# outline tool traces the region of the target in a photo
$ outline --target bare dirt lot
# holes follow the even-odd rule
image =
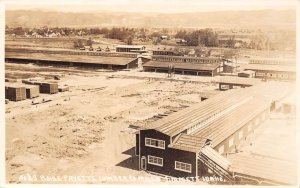
[[[49,182],[40,176],[58,176],[62,177],[69,176],[122,176],[129,175],[150,177],[154,176],[138,170],[138,162],[134,154],[135,139],[134,130],[127,127],[131,125],[142,125],[147,121],[155,120],[159,114],[172,113],[200,101],[200,91],[217,89],[217,85],[213,83],[195,83],[180,81],[181,80],[195,79],[191,76],[177,77],[177,81],[146,79],[142,77],[138,79],[127,77],[127,72],[121,72],[115,73],[102,70],[77,70],[69,68],[48,67],[46,72],[45,68],[33,65],[6,64],[6,77],[21,78],[40,76],[49,78],[54,75],[61,75],[60,84],[66,84],[70,86],[70,91],[53,95],[41,94],[38,98],[16,102],[10,101],[6,106],[6,160],[7,182],[12,183],[111,183],[105,179],[96,181],[86,178],[75,180],[71,178],[65,182],[59,181],[59,178]],[[31,101],[40,101],[44,99],[50,99],[53,101],[32,106]],[[158,74],[161,79],[165,78],[166,74]],[[209,78],[204,78],[204,82],[209,82]],[[138,76],[143,73],[136,73],[132,75]],[[148,73],[149,78],[154,74]]]

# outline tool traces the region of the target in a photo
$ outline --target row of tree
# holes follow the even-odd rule
[[[230,48],[237,48],[235,47],[254,49],[268,49],[272,50],[279,49],[295,49],[296,45],[295,41],[296,35],[294,31],[276,31],[266,34],[254,35],[250,38],[248,38],[251,42],[242,42],[244,41],[237,42],[238,40],[233,37],[226,40],[220,40],[218,34],[213,29],[207,28],[208,29],[190,30],[179,30],[174,37],[179,39],[183,39],[186,41],[186,45],[190,46],[213,47],[226,46]],[[82,36],[101,35],[107,38],[117,39],[126,43],[127,44],[133,44],[134,39],[141,41],[151,41],[155,44],[162,44],[167,41],[159,38],[164,35],[170,36],[168,29],[159,29],[151,30],[143,28],[96,28],[79,28],[57,27],[52,27],[26,28],[20,27],[10,28],[6,25],[6,34],[23,35],[35,35],[46,36],[52,33],[58,34],[61,36]]]
[[[215,32],[211,29],[202,29],[198,30],[189,32],[185,30],[178,31],[176,35],[175,36],[176,38],[180,38],[186,40],[188,46],[200,46],[213,47],[217,47],[219,43],[218,42],[218,36],[216,32]]]

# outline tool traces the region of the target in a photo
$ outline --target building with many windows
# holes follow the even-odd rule
[[[137,52],[145,50],[145,46],[139,45],[118,45],[116,48],[116,52],[123,52],[128,53],[133,52]]]
[[[248,65],[244,65],[243,68],[244,70],[248,70],[255,71],[255,77],[258,78],[270,79],[279,80],[296,80],[296,66],[278,65],[259,64],[246,64]]]

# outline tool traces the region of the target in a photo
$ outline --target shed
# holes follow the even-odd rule
[[[238,77],[242,77],[253,78],[255,77],[255,71],[249,70],[244,71],[238,72]]]

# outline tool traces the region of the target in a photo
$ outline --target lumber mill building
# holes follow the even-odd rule
[[[29,53],[6,53],[6,62],[34,63],[44,64],[59,65],[76,66],[93,67],[111,69],[123,69],[134,68],[138,66],[138,58],[115,57],[96,56],[74,55],[68,55],[68,56],[61,54],[51,54],[33,53],[35,54]]]
[[[136,52],[145,50],[145,46],[139,45],[119,45],[117,46],[116,47],[116,52],[121,52],[125,53]]]
[[[283,80],[296,80],[296,66],[281,65],[259,64],[246,64],[248,65],[243,65],[243,69],[247,71],[248,70],[254,71],[255,73],[255,77],[258,78],[266,79]]]
[[[235,153],[238,149],[239,144],[244,140],[268,118],[269,112],[276,108],[271,108],[272,104],[280,100],[287,94],[288,90],[283,90],[282,86],[278,87],[268,83],[264,83],[243,89],[235,89],[222,92],[195,105],[156,121],[148,123],[146,126],[140,128],[136,133],[136,154],[139,159],[139,168],[152,173],[175,177],[200,177],[210,172],[213,173],[229,182],[236,182],[244,180],[252,180],[267,183],[289,184],[291,181],[279,179],[263,173],[257,174],[249,174],[241,168],[234,168],[231,161],[226,156],[231,153]],[[282,171],[277,176],[284,177],[286,172]],[[251,168],[252,163],[247,163],[247,168]]]
[[[185,74],[201,76],[210,76],[212,77],[218,75],[222,72],[223,72],[223,66],[224,64],[222,60],[218,58],[208,58],[192,57],[176,56],[154,55],[153,54],[152,59],[152,60],[143,64],[143,67],[144,71],[164,72],[168,72],[169,71],[169,67],[174,67],[174,73],[179,74]]]

